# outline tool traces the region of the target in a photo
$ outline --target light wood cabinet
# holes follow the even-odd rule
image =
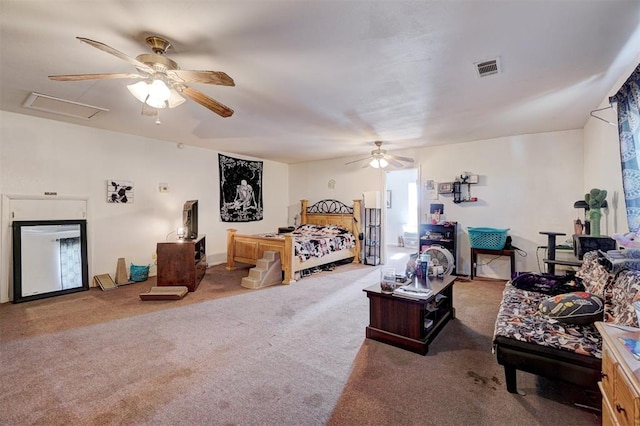
[[[205,274],[207,265],[206,256],[206,242],[204,236],[199,236],[197,239],[172,242],[162,242],[157,244],[157,286],[186,286],[190,292],[195,291]]]
[[[636,360],[619,338],[630,337],[640,340],[640,329],[629,327],[621,328],[597,321],[596,325],[603,339],[602,379],[599,385],[602,395],[602,425],[640,425],[640,361]]]

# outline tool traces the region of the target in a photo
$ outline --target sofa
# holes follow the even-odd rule
[[[638,321],[631,303],[640,298],[640,271],[627,269],[614,273],[603,266],[602,255],[597,251],[585,253],[582,265],[575,275],[585,290],[579,294],[592,300],[601,300],[602,308],[589,316],[581,316],[579,321],[551,315],[540,306],[560,298],[568,298],[571,294],[557,295],[519,288],[513,285],[514,280],[506,283],[496,321],[493,339],[493,349],[498,363],[504,367],[507,392],[519,393],[517,387],[517,374],[518,370],[570,383],[595,390],[601,377],[602,353],[601,337],[594,324],[595,321],[603,321],[624,326],[638,326]]]

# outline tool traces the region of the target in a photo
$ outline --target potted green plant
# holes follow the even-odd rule
[[[607,191],[596,188],[592,188],[589,193],[585,194],[585,201],[589,206],[588,215],[590,223],[590,235],[595,236],[600,236],[600,223],[602,215],[601,208],[607,194]]]

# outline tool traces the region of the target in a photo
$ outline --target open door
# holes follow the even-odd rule
[[[406,265],[409,255],[418,251],[419,200],[419,183],[418,168],[394,170],[386,171],[385,178],[384,209],[385,209],[384,242],[385,264]]]

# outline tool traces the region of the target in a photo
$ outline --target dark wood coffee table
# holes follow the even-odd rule
[[[443,278],[430,278],[427,283],[423,281],[420,285],[428,285],[433,291],[432,295],[426,300],[417,300],[409,299],[381,292],[380,283],[364,289],[370,302],[370,321],[366,329],[366,337],[424,355],[428,354],[428,349],[431,342],[450,319],[455,318],[455,309],[453,305],[453,285],[457,277],[450,275]]]

